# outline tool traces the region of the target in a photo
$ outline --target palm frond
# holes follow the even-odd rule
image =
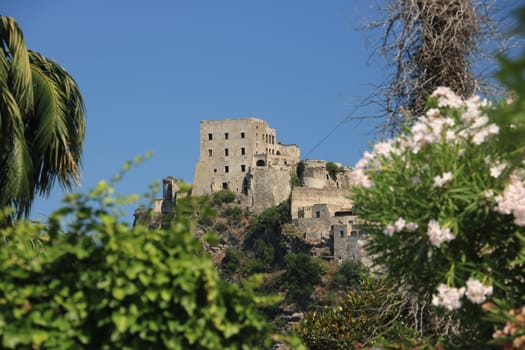
[[[0,19],[0,46],[2,49],[4,57],[10,62],[7,82],[11,92],[17,102],[20,110],[23,115],[30,113],[33,106],[33,91],[31,87],[31,71],[28,52],[24,40],[22,31],[14,19],[3,15]]]
[[[0,175],[0,206],[14,206],[16,211],[17,216],[27,215],[34,197],[33,192],[33,169],[31,159],[25,139],[23,117],[14,98],[2,80],[0,80]]]
[[[74,81],[61,66],[35,52],[30,52],[30,60],[32,65],[35,97],[35,111],[31,118],[32,132],[33,158],[37,171],[37,190],[42,194],[48,194],[56,179],[63,186],[69,188],[74,184],[78,184],[80,173],[80,157],[82,149],[85,130],[84,105],[78,87]]]

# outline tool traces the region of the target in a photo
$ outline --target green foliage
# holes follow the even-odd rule
[[[221,262],[221,267],[223,274],[225,278],[230,278],[236,273],[237,273],[241,266],[242,253],[238,250],[234,248],[227,248],[224,257]]]
[[[224,204],[230,203],[234,201],[236,196],[235,193],[229,190],[225,189],[219,191],[214,193],[212,197],[212,203],[217,206]]]
[[[289,300],[301,306],[305,305],[310,299],[310,297],[314,290],[316,285],[321,282],[322,266],[316,259],[306,254],[300,253],[298,254],[289,254],[284,257],[285,267],[285,271],[280,280],[281,287],[285,289]]]
[[[275,257],[275,251],[274,247],[270,244],[261,239],[260,239],[255,242],[253,251],[256,257],[261,260],[262,264],[268,269],[273,264]]]
[[[234,207],[227,207],[221,211],[221,216],[226,218],[230,218],[234,220],[238,220],[242,217],[243,213],[243,209],[241,207],[237,206],[232,206]]]
[[[417,335],[413,329],[405,325],[405,320],[398,305],[401,304],[402,298],[391,286],[384,281],[371,278],[366,278],[361,281],[358,289],[350,290],[345,301],[335,307],[327,307],[320,311],[313,311],[306,313],[304,318],[296,329],[297,333],[304,341],[310,350],[317,350],[332,349],[336,350],[359,349],[375,346],[390,349],[433,349],[432,342]]]
[[[298,176],[296,172],[292,171],[290,174],[290,181],[292,188],[294,187],[298,187],[302,186],[302,184],[301,180]]]
[[[215,231],[219,232],[217,233],[222,233],[226,231],[227,231],[228,227],[223,223],[217,222],[219,223],[215,223],[213,227]]]
[[[300,161],[297,163],[296,172],[297,175],[301,181],[301,185],[303,182],[305,168],[305,164],[304,161]]]
[[[438,89],[428,100],[428,111],[395,139],[375,145],[373,154],[367,154],[356,169],[355,177],[361,185],[353,189],[352,199],[357,206],[369,238],[366,248],[390,279],[419,294],[422,299],[432,303],[453,315],[459,315],[461,322],[460,336],[455,342],[455,347],[466,346],[486,349],[494,331],[494,324],[486,319],[481,305],[488,300],[495,302],[505,300],[507,310],[522,307],[525,288],[523,263],[518,263],[525,244],[519,237],[525,235],[524,170],[523,161],[525,157],[525,52],[517,59],[502,58],[499,78],[514,94],[513,100],[499,103],[492,107],[475,98],[463,100],[445,88]]]
[[[362,264],[354,261],[349,260],[342,263],[339,267],[337,271],[333,276],[330,282],[332,286],[338,289],[345,288],[358,288],[364,278],[368,276],[368,271],[366,267]]]
[[[7,16],[0,16],[0,95],[0,207],[10,206],[14,209],[9,216],[3,217],[1,224],[9,223],[13,219],[28,215],[35,197],[39,195],[48,195],[56,181],[67,189],[79,184],[81,165],[81,157],[85,132],[85,112],[83,100],[77,84],[64,68],[55,62],[26,47],[22,31],[14,19]]]
[[[257,349],[269,346],[273,336],[271,327],[257,310],[275,300],[270,297],[256,296],[249,284],[242,288],[225,282],[220,279],[211,260],[203,251],[201,243],[192,236],[194,217],[206,212],[194,198],[188,197],[179,199],[170,229],[149,230],[140,225],[132,228],[118,219],[116,203],[122,199],[112,197],[113,190],[107,182],[101,182],[89,195],[75,194],[67,196],[65,207],[52,214],[47,225],[24,221],[1,230],[2,242],[0,249],[0,343],[2,348],[20,349],[35,348],[72,349],[84,348],[95,349]]]
[[[255,218],[254,222],[250,226],[249,231],[249,235],[253,237],[255,235],[263,233],[279,233],[283,224],[291,222],[290,200],[285,201],[274,207],[269,208],[265,210]]]
[[[337,180],[337,174],[341,172],[342,172],[342,168],[341,168],[336,164],[332,162],[327,162],[326,165],[326,169],[329,175],[334,181]]]

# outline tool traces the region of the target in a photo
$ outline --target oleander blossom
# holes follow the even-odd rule
[[[499,195],[494,198],[497,204],[495,210],[502,214],[512,214],[514,217],[514,223],[519,226],[525,226],[525,185],[518,172],[513,172],[509,178],[509,182],[501,195]]]
[[[383,231],[384,234],[391,237],[394,233],[399,232],[403,232],[401,231],[405,230],[409,232],[414,232],[418,227],[417,223],[411,222],[407,222],[403,217],[402,219],[401,217],[396,220],[394,224],[390,224],[386,225]]]
[[[440,247],[442,243],[453,240],[456,237],[450,232],[450,228],[442,228],[436,220],[430,220],[428,224],[427,234],[432,245],[437,246],[435,247]]]
[[[360,186],[365,188],[369,188],[372,186],[372,182],[366,173],[365,169],[361,168],[357,168],[352,171],[352,179],[355,185]]]
[[[490,175],[495,178],[498,178],[506,167],[508,166],[508,163],[506,162],[497,162],[497,163],[493,165],[490,169]]]
[[[390,237],[396,232],[396,229],[394,225],[390,224],[389,224],[383,229],[384,234]]]
[[[466,285],[466,292],[465,294],[468,299],[474,303],[479,304],[483,303],[487,299],[485,298],[493,293],[493,287],[489,285],[484,285],[478,280],[471,277],[467,280]]]
[[[444,284],[440,284],[438,287],[438,295],[433,295],[432,300],[432,305],[437,306],[443,307],[449,310],[454,310],[460,308],[461,305],[460,300],[463,296],[465,292],[465,287],[460,288],[456,288],[450,287]]]
[[[434,185],[437,187],[441,187],[445,184],[451,180],[452,180],[453,176],[451,172],[447,172],[433,178]]]
[[[438,107],[445,107],[456,108],[463,107],[465,104],[462,98],[457,95],[448,87],[438,87],[432,94],[432,96],[438,98]]]

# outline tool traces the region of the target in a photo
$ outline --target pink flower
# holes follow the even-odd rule
[[[461,307],[460,298],[465,294],[465,287],[460,288],[456,288],[450,287],[444,284],[440,284],[438,288],[438,295],[433,295],[432,301],[432,305],[445,307],[446,309],[451,310],[457,309]]]
[[[438,247],[444,242],[451,241],[456,237],[450,232],[450,228],[442,228],[436,220],[430,220],[428,224],[427,234],[432,245]]]
[[[480,281],[475,279],[471,277],[467,280],[466,285],[467,289],[466,290],[466,297],[474,303],[479,304],[483,303],[488,295],[491,295],[493,291],[493,287],[489,285],[483,285]]]
[[[441,187],[446,183],[450,181],[453,177],[452,173],[451,172],[447,172],[441,175],[441,176],[439,175],[433,178],[434,185],[437,187]]]

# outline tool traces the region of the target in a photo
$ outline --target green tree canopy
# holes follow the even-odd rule
[[[15,208],[15,217],[27,216],[35,195],[48,195],[56,180],[67,189],[78,183],[80,172],[80,161],[85,131],[85,111],[82,97],[75,81],[60,65],[36,52],[27,49],[21,29],[12,17],[1,16],[0,21],[0,207],[11,206]]]

